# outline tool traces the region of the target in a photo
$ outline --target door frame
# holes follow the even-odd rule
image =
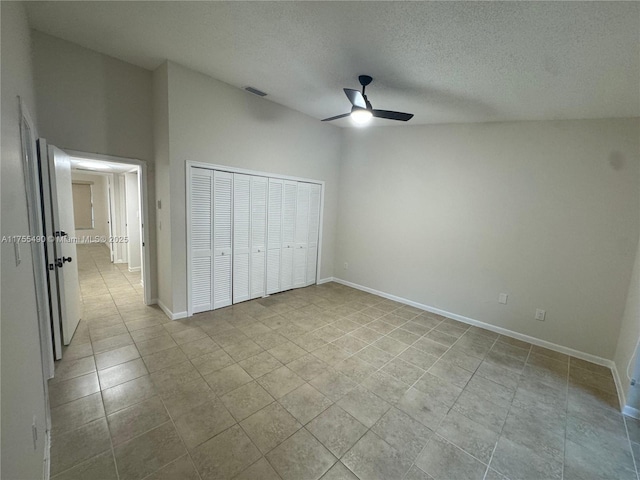
[[[37,131],[28,110],[21,97],[18,97],[20,112],[20,129],[22,152],[22,164],[28,214],[29,231],[31,236],[37,238],[43,238],[43,223],[41,202],[40,181],[37,156]],[[32,243],[31,250],[39,327],[41,348],[41,357],[44,380],[44,387],[45,395],[48,401],[48,387],[47,380],[54,377],[54,355],[53,338],[47,276],[47,266],[44,251],[44,243]],[[25,123],[31,134],[31,138],[27,139],[24,131]],[[26,155],[25,148],[31,149],[31,156]]]
[[[148,169],[146,161],[137,159],[94,153],[90,153],[64,148],[60,148],[72,158],[78,158],[124,164],[139,167],[138,183],[141,201],[141,237],[140,241],[143,249],[143,253],[141,261],[142,265],[142,272],[144,304],[149,305],[155,303],[151,295],[151,264],[149,214],[148,187]]]
[[[185,160],[186,209],[185,215],[186,219],[187,286],[187,316],[193,316],[193,308],[191,300],[191,252],[189,247],[190,243],[191,222],[189,213],[190,205],[191,186],[189,181],[190,177],[190,170],[192,167],[204,169],[257,176],[317,184],[321,185],[320,212],[318,238],[318,250],[316,274],[316,284],[320,283],[323,237],[324,204],[325,196],[325,181],[293,176],[241,168],[208,163],[188,160]],[[265,283],[265,296],[266,294],[266,281]],[[267,221],[267,232],[268,230],[268,219]]]

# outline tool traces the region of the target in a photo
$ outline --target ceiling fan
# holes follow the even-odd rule
[[[364,75],[358,77],[362,88],[362,92],[353,89],[343,88],[345,93],[352,105],[351,112],[323,119],[322,121],[330,121],[350,116],[356,123],[361,124],[367,123],[372,117],[379,118],[402,121],[408,121],[414,116],[413,114],[393,111],[373,109],[365,93],[366,88],[373,80],[372,76]]]

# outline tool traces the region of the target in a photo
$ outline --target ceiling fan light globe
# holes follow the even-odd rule
[[[351,113],[351,118],[353,122],[359,125],[364,125],[370,122],[372,117],[372,112],[368,110],[364,109],[354,109]]]

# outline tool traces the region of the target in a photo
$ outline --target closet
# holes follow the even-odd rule
[[[223,307],[275,293],[316,283],[322,192],[322,182],[291,180],[268,175],[240,173],[197,166],[189,166],[187,180],[187,232],[189,313],[191,314]]]

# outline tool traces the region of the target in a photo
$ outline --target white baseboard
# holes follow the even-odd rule
[[[329,277],[322,279],[318,280],[317,285],[322,285],[320,284],[328,283],[334,281],[334,277]]]
[[[632,407],[628,406],[625,405],[622,410],[622,413],[627,416],[634,417],[632,418],[640,419],[640,410],[636,409]]]
[[[128,271],[131,272],[136,272],[141,271],[141,267],[140,266],[138,267],[128,267]]]
[[[159,299],[153,299],[151,303],[152,304],[157,304],[163,311],[171,320],[175,320],[182,319],[187,317],[187,311],[173,313],[173,312],[166,307]]]
[[[539,346],[562,353],[613,369],[615,365],[613,361],[598,356],[583,352],[577,350],[513,331],[505,328],[486,323],[481,321],[426,305],[407,299],[383,292],[334,277],[333,280],[337,283],[370,293],[433,313],[471,325],[480,327],[490,331],[514,338]]]
[[[614,362],[612,362],[611,369],[615,384],[618,395],[619,402],[621,411],[625,414],[625,409],[629,409],[636,410],[626,405],[626,391],[624,387],[618,371],[616,366]],[[629,416],[635,416],[634,414]],[[640,417],[635,417],[640,419]]]
[[[50,449],[51,445],[50,436],[50,432],[48,429],[45,434],[44,456],[43,465],[43,480],[49,480],[50,476]]]

